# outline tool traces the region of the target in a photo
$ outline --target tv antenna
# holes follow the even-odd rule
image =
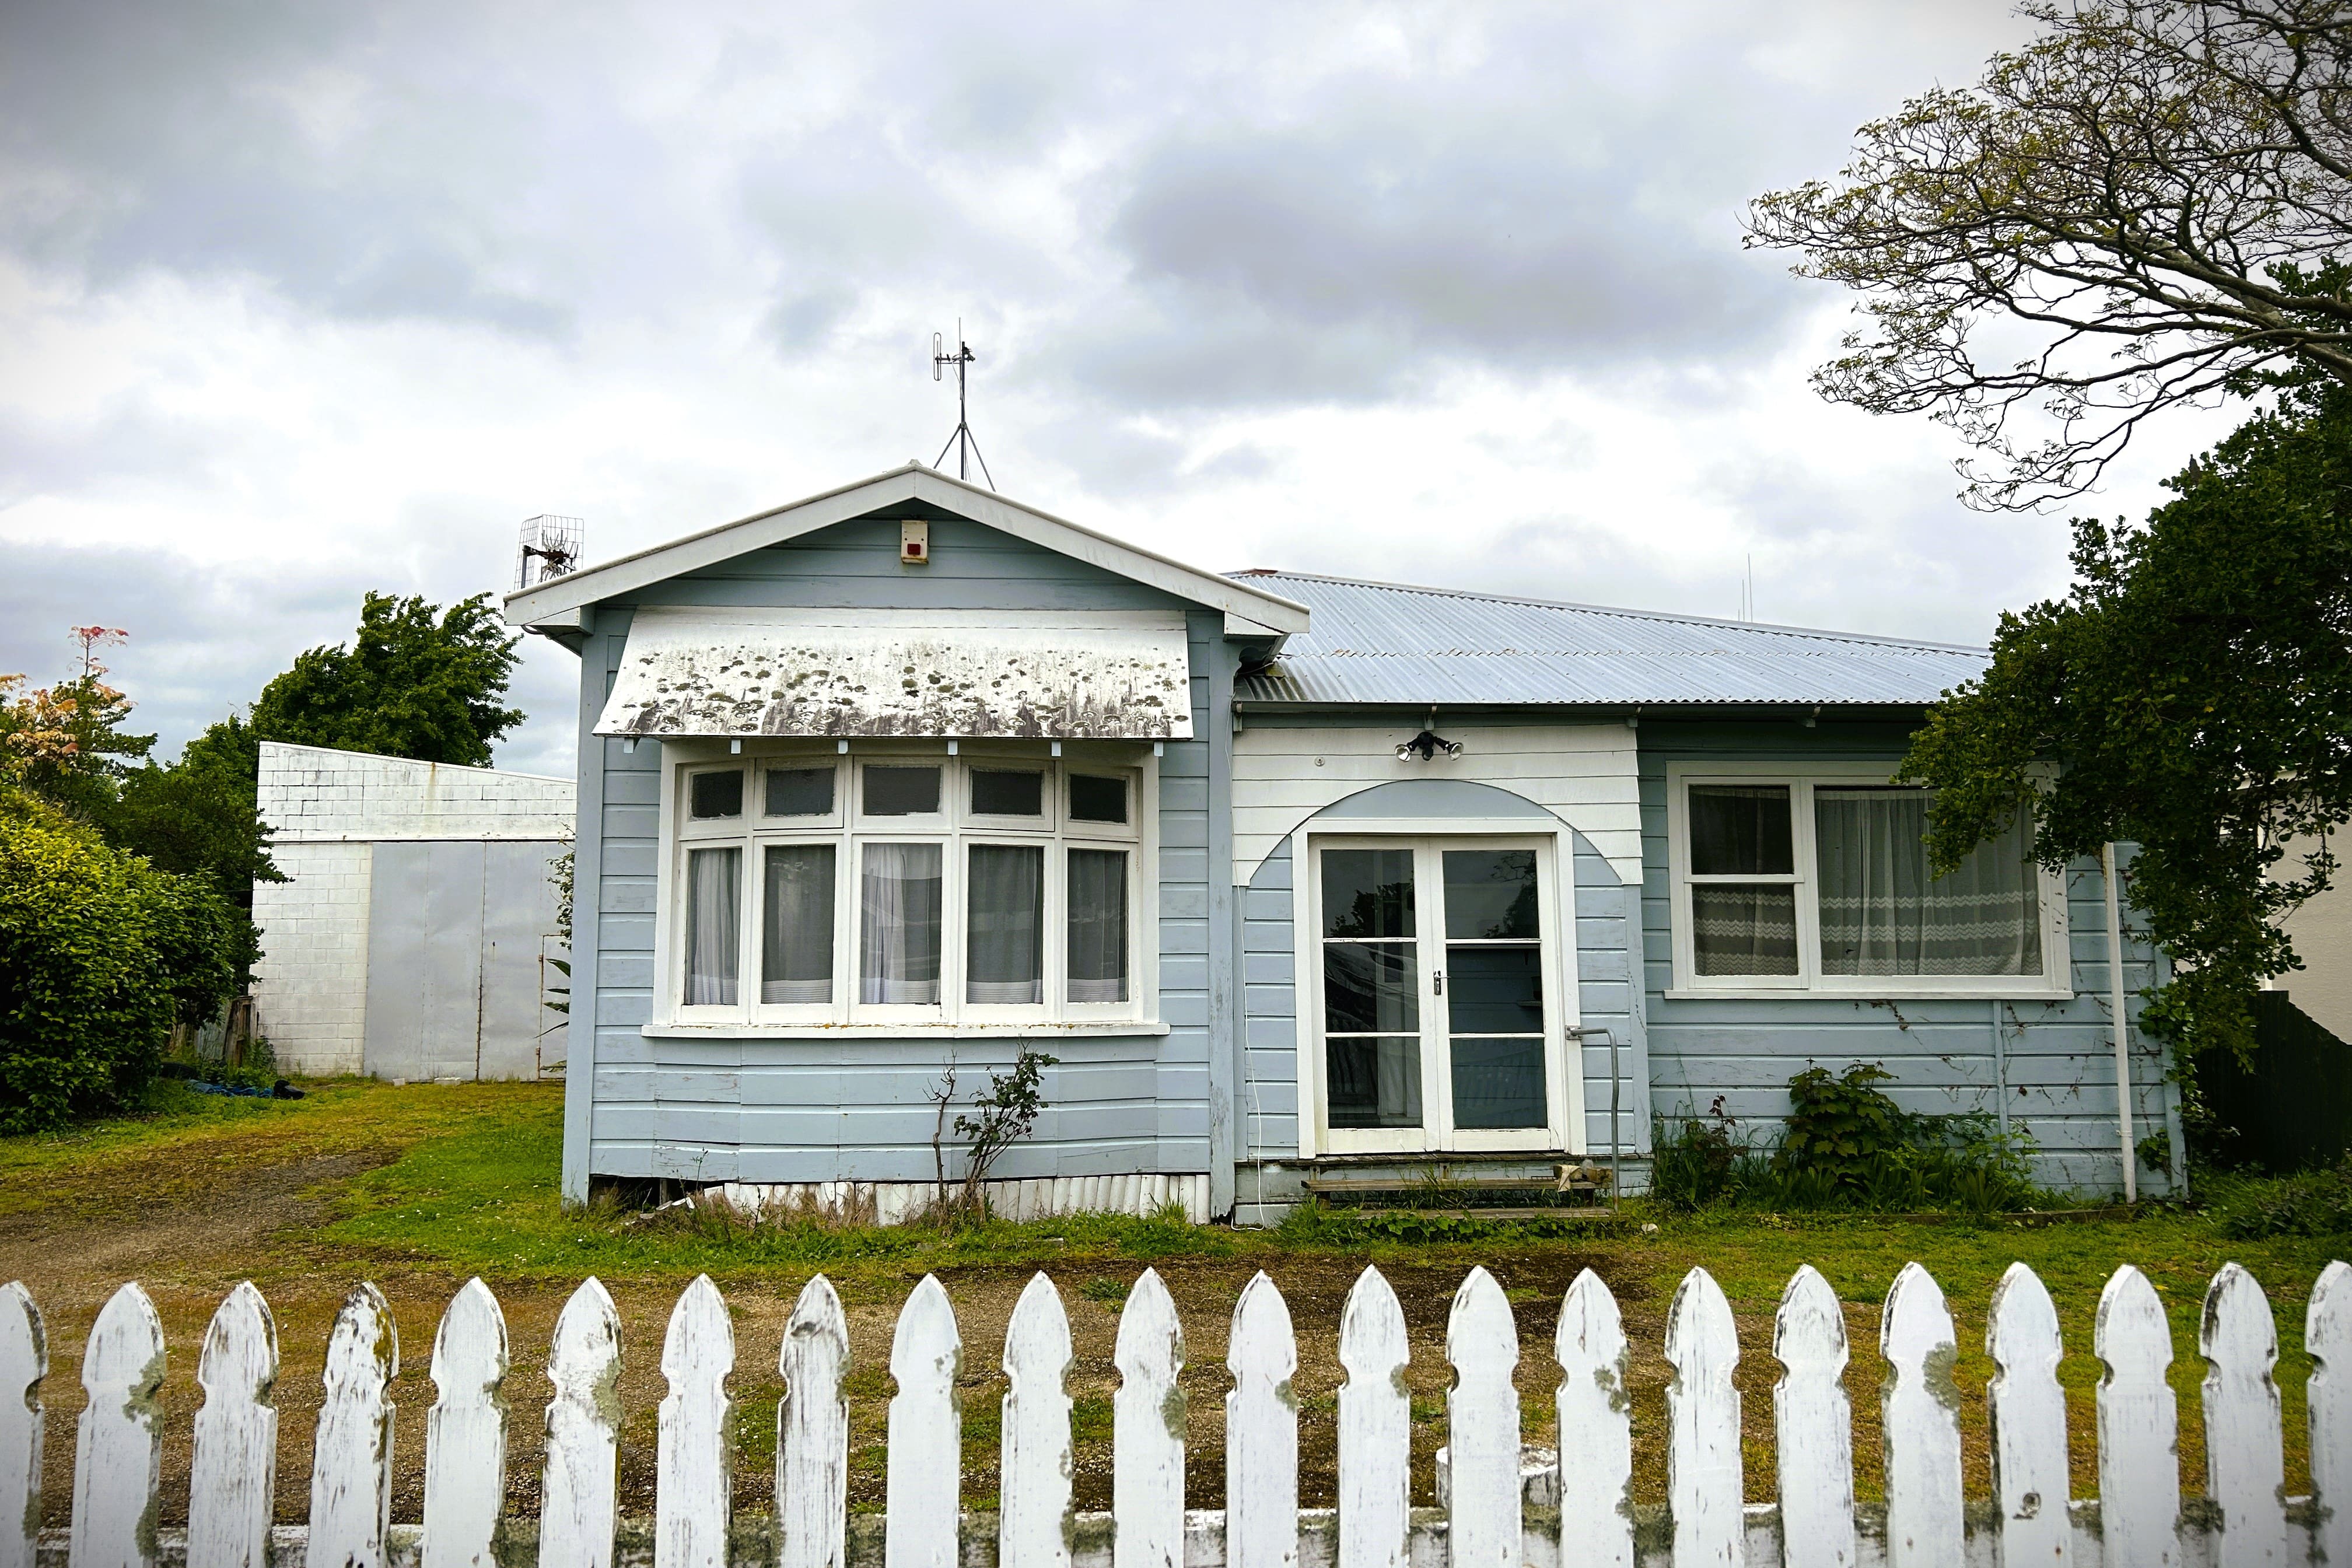
[[[946,352],[942,334],[934,332],[932,357],[935,382],[942,380],[945,366],[952,364],[957,368],[959,423],[933,467],[942,465],[950,447],[957,450],[959,458],[959,478],[968,480],[970,464],[977,459],[990,489],[994,489],[993,481],[969,426],[967,411],[967,369],[977,358],[961,336],[961,324],[959,319],[957,351]]]
[[[542,514],[528,519],[521,524],[515,577],[515,591],[526,589],[575,570],[582,555],[583,524],[581,518]]]

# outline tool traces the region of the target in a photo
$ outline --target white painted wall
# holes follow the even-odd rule
[[[256,884],[255,910],[264,951],[253,981],[258,1023],[284,1069],[307,1074],[357,1073],[362,1061],[373,844],[383,840],[550,840],[572,837],[573,780],[452,766],[320,748],[263,742],[260,748],[258,804],[261,818],[273,831],[272,857],[289,882]]]
[[[1415,734],[1415,728],[1277,727],[1253,717],[1234,742],[1234,882],[1245,887],[1266,855],[1316,812],[1373,785],[1410,779],[1449,779],[1501,786],[1550,810],[1582,833],[1624,881],[1638,885],[1643,875],[1636,732],[1621,723],[1484,727],[1440,722],[1440,733],[1465,747],[1460,756],[1400,762],[1394,749]]]

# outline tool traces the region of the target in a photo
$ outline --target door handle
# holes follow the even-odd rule
[[[1433,972],[1434,994],[1440,995],[1444,995],[1444,974],[1443,971]]]

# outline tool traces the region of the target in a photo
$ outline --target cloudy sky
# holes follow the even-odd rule
[[[1738,212],[1752,195],[1835,171],[1857,125],[2027,36],[2003,0],[1499,5],[408,4],[394,6],[26,0],[0,9],[0,669],[61,674],[75,622],[129,628],[114,668],[168,754],[310,645],[347,637],[367,587],[453,597],[510,586],[517,524],[543,510],[584,517],[591,559],[628,551],[940,451],[955,410],[926,365],[931,332],[961,321],[977,353],[973,420],[998,485],[1024,500],[1207,566],[1267,566],[1731,616],[1752,558],[1758,619],[1981,642],[1999,611],[2063,585],[2063,524],[1962,510],[1944,431],[1821,405],[1805,374],[1837,342],[1849,300],[1739,247]],[[500,751],[503,766],[568,772],[571,657],[532,639],[517,694],[533,717]],[[2175,425],[2094,506],[2135,513],[2203,429]]]

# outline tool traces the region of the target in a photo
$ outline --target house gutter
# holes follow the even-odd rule
[[[2113,842],[2102,845],[2101,860],[2104,887],[2109,984],[2118,1100],[2118,1125],[2125,1201],[2137,1202],[2136,1160],[2128,1047],[2128,1020],[2126,1009],[2123,973],[2124,959],[2116,860]]]

